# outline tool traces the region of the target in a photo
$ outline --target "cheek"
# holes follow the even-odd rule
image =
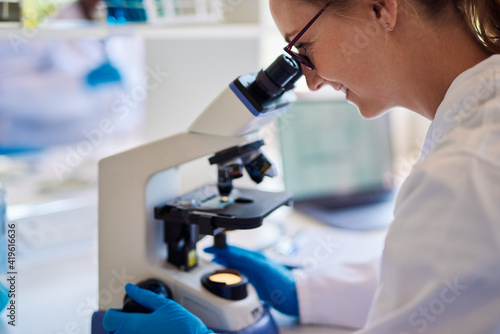
[[[313,62],[316,68],[315,71],[318,75],[327,81],[333,82],[342,83],[346,84],[349,79],[353,77],[353,74],[356,75],[356,69],[348,63],[338,49],[330,49],[326,50],[321,50],[321,52],[317,52],[314,56]]]
[[[355,26],[350,26],[338,32],[338,36],[336,44],[337,52],[346,64],[356,65],[360,66],[361,64],[370,63],[375,66],[379,57],[380,57],[379,50],[381,32],[377,25],[372,22],[365,22]]]
[[[369,63],[370,57],[367,57],[364,49],[357,48],[353,43],[353,39],[352,34],[339,34],[330,38],[321,45],[314,54],[313,62],[316,66],[317,73],[327,80],[339,82],[346,84],[353,84],[361,79],[366,80],[367,73],[373,65]]]
[[[317,51],[314,55],[314,61],[318,75],[327,81],[344,84],[354,92],[358,99],[373,101],[378,101],[376,105],[382,106],[387,96],[383,83],[386,75],[382,69],[381,61],[378,47],[374,28],[368,35],[369,29],[364,32],[362,26],[350,26],[346,28],[338,29],[335,34],[329,36],[321,42],[321,47],[318,46]],[[373,108],[363,108],[367,110]]]

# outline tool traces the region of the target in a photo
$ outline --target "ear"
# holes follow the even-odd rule
[[[378,23],[383,27],[381,28],[392,31],[396,25],[398,13],[398,4],[396,0],[377,0],[373,2],[373,14]]]

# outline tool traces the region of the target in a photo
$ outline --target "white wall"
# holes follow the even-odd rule
[[[156,89],[150,91],[147,102],[146,140],[154,140],[186,130],[190,124],[217,95],[221,90],[237,77],[242,74],[254,72],[258,69],[259,57],[259,41],[256,33],[256,37],[249,36],[242,38],[212,38],[206,39],[190,38],[186,40],[180,39],[162,39],[146,41],[146,58],[147,66],[154,68],[159,68],[169,73],[165,81]]]
[[[146,39],[146,63],[149,68],[159,68],[169,74],[158,88],[150,91],[147,100],[147,114],[145,128],[145,140],[150,141],[162,138],[186,130],[193,121],[214,98],[231,82],[240,75],[258,71],[261,65],[260,0],[231,0],[222,1],[225,21],[222,25],[208,27],[198,26],[172,28],[174,33],[178,28],[179,35],[170,32],[167,38],[158,33],[158,37]],[[208,165],[207,159],[201,159],[185,165],[181,167],[182,190],[186,191],[208,182],[215,183],[216,167]]]

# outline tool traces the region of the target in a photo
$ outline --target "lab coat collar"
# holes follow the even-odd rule
[[[448,90],[436,113],[435,118],[431,124],[427,133],[422,149],[420,159],[422,159],[430,153],[438,144],[442,142],[453,129],[468,122],[474,114],[478,107],[499,93],[500,85],[500,55],[492,55],[487,59],[462,73],[453,81]]]

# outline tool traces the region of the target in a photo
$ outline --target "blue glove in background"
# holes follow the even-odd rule
[[[101,84],[108,83],[121,82],[121,75],[117,68],[112,65],[108,61],[90,72],[86,77],[86,81],[88,85],[93,87],[97,86]]]
[[[107,311],[104,317],[103,322],[104,329],[109,333],[114,334],[202,334],[212,333],[200,319],[176,302],[159,295],[151,291],[140,288],[133,284],[126,284],[125,289],[126,293],[137,303],[153,311],[152,313],[125,313],[118,309],[111,309]]]
[[[9,301],[8,295],[9,291],[7,288],[0,283],[0,311],[1,311],[5,308]]]
[[[297,292],[294,278],[290,270],[283,265],[269,259],[260,253],[243,249],[235,246],[227,246],[222,248],[210,247],[205,249],[205,252],[216,255],[212,261],[228,268],[235,269],[247,277],[258,293],[259,298],[280,312],[290,315],[298,316],[299,312]]]

